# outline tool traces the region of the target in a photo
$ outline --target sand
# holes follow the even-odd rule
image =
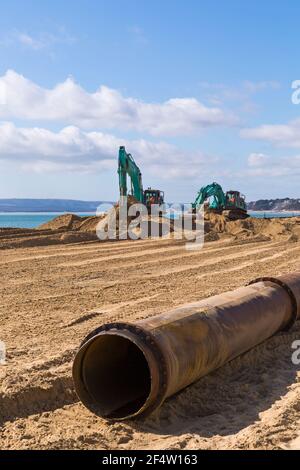
[[[98,240],[96,233],[96,228],[101,226],[107,231],[107,216],[93,216],[81,217],[71,214],[63,214],[41,225],[35,229],[18,229],[12,228],[0,229],[0,250],[8,249],[79,243]],[[222,240],[233,241],[260,241],[285,240],[298,241],[300,234],[300,217],[280,219],[263,219],[251,218],[232,221],[226,216],[210,213],[206,213],[205,217],[204,230],[205,234],[204,238],[206,242]],[[160,218],[156,217],[149,220],[149,234],[151,234],[151,223],[156,226],[156,233],[165,233],[168,229],[170,223],[170,232],[173,233],[173,222],[165,218]],[[139,229],[133,228],[132,232],[139,234]],[[128,218],[128,224],[133,222],[134,218]],[[119,234],[117,222],[117,239]]]
[[[278,275],[299,269],[300,245],[298,238],[299,218],[280,221],[256,221],[252,219],[233,222],[223,221],[217,217],[210,232],[218,235],[211,243],[207,241],[203,250],[190,252],[185,250],[183,241],[167,240],[121,241],[103,243],[95,240],[53,241],[53,237],[93,233],[59,228],[30,235],[29,231],[1,234],[1,247],[0,269],[1,273],[0,338],[6,342],[8,354],[6,366],[0,366],[0,449],[265,449],[300,448],[300,368],[291,363],[291,342],[300,338],[300,321],[290,331],[279,334],[167,400],[162,407],[145,420],[109,423],[86,410],[76,397],[71,378],[72,361],[77,348],[86,334],[103,322],[146,318],[179,305],[236,288],[259,276]],[[31,239],[31,247],[21,244]],[[44,244],[36,241],[35,237],[44,239]]]

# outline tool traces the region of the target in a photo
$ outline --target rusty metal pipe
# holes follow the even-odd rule
[[[100,416],[110,419],[124,419],[148,413],[159,407],[165,399],[212,371],[267,339],[279,331],[289,329],[300,316],[300,272],[275,278],[261,278],[254,281],[247,286],[174,309],[162,314],[134,323],[119,323],[105,324],[88,335],[83,342],[75,358],[73,366],[73,377],[77,393],[85,406]]]

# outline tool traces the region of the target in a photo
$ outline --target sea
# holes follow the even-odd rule
[[[35,228],[44,223],[64,213],[60,212],[14,212],[8,213],[0,212],[0,228],[10,227],[23,228]],[[269,218],[300,217],[300,212],[288,212],[256,211],[248,211],[249,215],[253,217],[262,218]],[[93,212],[81,212],[74,214],[81,216],[92,216],[96,214]]]
[[[251,217],[262,218],[281,218],[296,217],[300,217],[300,211],[283,211],[279,212],[269,211],[248,211],[248,213]]]

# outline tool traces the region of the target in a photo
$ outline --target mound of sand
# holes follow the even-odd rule
[[[78,216],[74,214],[64,214],[59,216],[58,216],[51,220],[37,227],[38,230],[73,230],[77,228],[82,222],[82,217]]]
[[[120,207],[117,203],[114,207],[116,214],[112,208],[106,215],[98,216],[88,216],[82,217],[72,214],[63,214],[41,225],[36,229],[18,229],[14,228],[0,229],[0,249],[58,244],[76,243],[95,240],[99,240],[96,231],[96,229],[106,231],[116,215],[116,239],[126,238],[128,228],[137,239],[141,234],[141,223],[148,224],[148,238],[163,237],[173,237],[174,227],[174,221],[163,217],[150,217],[137,220],[136,216],[128,217],[124,227],[120,227],[119,220]],[[300,217],[264,219],[250,217],[246,219],[232,220],[226,213],[220,214],[206,212],[204,218],[204,242],[210,242],[219,240],[232,241],[236,240],[253,241],[287,240],[291,242],[297,242],[300,238]],[[128,207],[137,202],[134,198],[128,198]]]
[[[300,234],[300,219],[295,218],[279,219],[265,219],[251,218],[236,220],[232,220],[226,213],[218,214],[206,212],[204,217],[205,221],[204,225],[205,241],[212,241],[222,239],[247,239],[260,237],[260,239],[271,240],[275,240],[289,237],[295,241]],[[115,216],[116,234],[116,238],[123,238],[123,231],[127,232],[128,227],[138,238],[141,231],[139,222],[148,223],[148,232],[149,236],[165,236],[168,232],[168,228],[170,225],[170,232],[174,232],[174,221],[160,217],[150,217],[145,221],[144,217],[138,222],[135,216],[128,216],[124,227],[121,227],[119,221],[120,207],[117,203],[106,215],[100,216],[82,217],[72,214],[63,214],[46,223],[39,226],[37,230],[76,232],[95,233],[97,228],[107,232],[109,226],[113,225],[112,223]],[[128,197],[128,207],[137,202],[133,197]],[[64,239],[72,238],[65,235]]]
[[[226,238],[230,238],[239,240],[253,238],[257,239],[258,237],[262,240],[272,240],[289,239],[292,241],[297,241],[300,234],[300,218],[286,218],[280,219],[276,218],[262,219],[250,217],[246,219],[232,221],[227,216],[210,213],[205,213],[205,240],[211,241],[216,234],[218,236],[214,239]]]
[[[105,216],[103,215],[101,216],[93,216],[84,218],[84,220],[79,224],[78,229],[81,232],[95,232],[98,224]]]
[[[95,232],[98,223],[105,217],[104,215],[98,216],[79,216],[71,213],[69,214],[62,214],[47,222],[38,226],[36,230],[67,230],[85,232]]]

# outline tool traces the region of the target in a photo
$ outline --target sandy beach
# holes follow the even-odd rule
[[[276,275],[299,270],[300,242],[297,235],[300,219],[290,222],[290,233],[276,229],[276,236],[226,236],[212,242],[207,242],[202,250],[194,252],[186,251],[183,241],[167,240],[120,241],[103,243],[93,240],[60,239],[63,243],[48,244],[41,242],[15,246],[12,240],[20,240],[20,234],[3,235],[0,266],[2,280],[0,309],[1,323],[1,338],[7,345],[7,365],[1,367],[0,449],[257,449],[300,448],[300,406],[299,367],[291,364],[292,341],[300,338],[299,321],[289,332],[282,332],[167,400],[161,408],[148,418],[124,422],[107,422],[89,412],[79,401],[74,391],[71,374],[72,361],[79,344],[90,331],[104,322],[123,320],[133,321],[149,317],[175,306],[200,299],[241,286],[259,276]],[[5,237],[10,236],[9,245],[5,245]]]

